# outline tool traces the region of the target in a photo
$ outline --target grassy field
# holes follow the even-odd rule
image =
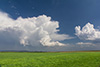
[[[0,55],[0,67],[100,67],[100,52],[58,52],[42,53],[36,53],[20,52],[1,52]]]

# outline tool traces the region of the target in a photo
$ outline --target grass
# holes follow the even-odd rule
[[[68,53],[64,52],[65,53],[61,52],[56,52],[52,53],[54,52],[46,53],[36,53],[20,52],[7,52],[5,53],[1,52],[0,55],[0,66],[3,67],[100,67],[100,52],[72,52]]]

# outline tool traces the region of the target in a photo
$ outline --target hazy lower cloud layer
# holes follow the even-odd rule
[[[83,47],[87,47],[94,46],[96,45],[90,42],[79,42],[75,44],[81,46]]]
[[[15,20],[9,17],[7,13],[1,12],[0,13],[0,40],[2,40],[2,44],[6,44],[19,43],[25,46],[27,45],[38,46],[36,45],[40,46],[38,45],[49,46],[65,46],[65,44],[58,42],[66,39],[70,39],[73,38],[68,35],[64,34],[60,34],[56,33],[60,30],[56,29],[59,28],[59,22],[57,21],[53,21],[52,22],[51,17],[47,17],[46,15],[41,15],[37,17],[25,18],[20,17]]]
[[[100,42],[100,30],[99,29],[95,29],[93,24],[88,23],[82,28],[82,30],[80,26],[76,26],[75,29],[76,33],[74,34],[80,38],[80,39],[94,41],[98,41],[99,40]]]

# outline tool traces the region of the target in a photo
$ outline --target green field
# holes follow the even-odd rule
[[[20,52],[1,52],[0,55],[0,67],[100,67],[100,52],[54,52],[40,53],[36,53]]]

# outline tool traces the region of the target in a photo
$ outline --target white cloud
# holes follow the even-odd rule
[[[100,40],[100,30],[99,29],[95,29],[93,24],[87,23],[82,29],[82,31],[80,26],[76,26],[75,29],[76,33],[74,34],[76,35],[81,39],[85,40],[89,40],[93,41],[96,40]]]
[[[85,47],[96,46],[96,45],[90,42],[79,42],[75,44],[82,47]]]
[[[87,42],[79,42],[75,44],[79,45],[95,45],[93,43]]]
[[[57,21],[51,21],[51,17],[47,17],[46,15],[42,15],[37,17],[28,18],[24,18],[20,17],[15,20],[9,17],[7,13],[0,12],[0,35],[1,39],[0,37],[1,41],[3,39],[5,40],[4,43],[12,43],[13,40],[16,44],[16,39],[18,43],[19,41],[21,45],[22,43],[25,47],[25,45],[29,45],[36,46],[42,44],[44,46],[53,46],[57,45],[60,46],[64,46],[65,44],[59,42],[59,41],[67,39],[69,39],[73,38],[66,34],[60,34],[56,33],[60,30],[56,29],[59,28],[59,22]]]

